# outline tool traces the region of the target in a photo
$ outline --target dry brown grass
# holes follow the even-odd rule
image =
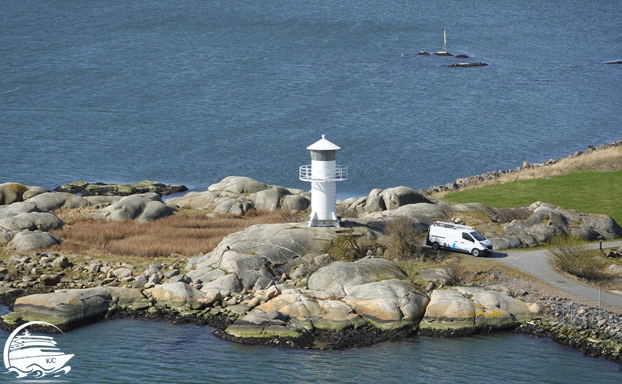
[[[496,179],[470,183],[461,188],[461,190],[473,189],[493,185],[523,180],[539,179],[585,171],[604,172],[622,170],[622,146],[617,146],[582,154],[581,156],[570,158],[564,158],[554,164],[545,166],[525,168],[517,172],[505,174]],[[432,194],[433,198],[441,198],[452,191],[445,191]]]
[[[207,218],[205,211],[189,210],[181,210],[177,214],[157,221],[141,224],[132,221],[122,222],[112,222],[75,215],[70,219],[65,215],[66,224],[62,230],[52,232],[63,239],[62,245],[53,247],[51,251],[65,254],[72,253],[103,255],[134,256],[146,258],[189,256],[210,252],[229,234],[240,231],[252,225],[259,224],[280,223],[282,219],[278,212],[261,212],[245,217],[227,216],[219,218]]]

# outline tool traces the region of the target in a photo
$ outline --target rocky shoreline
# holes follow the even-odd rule
[[[177,284],[192,291],[196,287],[181,282],[185,275],[180,275],[176,265],[155,265],[128,280],[126,270],[133,271],[132,265],[112,265],[110,277],[102,272],[107,266],[92,267],[97,263],[77,265],[65,262],[65,257],[51,253],[38,253],[39,260],[47,258],[68,270],[73,269],[83,272],[79,280],[62,278],[53,286],[47,286],[44,278],[19,280],[11,284],[4,281],[0,286],[0,303],[14,309],[20,298],[80,291],[107,290],[111,297],[104,310],[57,325],[64,332],[93,322],[127,318],[165,321],[177,324],[194,324],[213,327],[216,337],[238,343],[307,349],[330,350],[370,346],[377,343],[411,339],[422,336],[446,338],[498,332],[518,332],[535,337],[546,337],[562,344],[582,351],[589,356],[605,358],[615,362],[622,362],[622,321],[620,315],[567,297],[559,292],[547,292],[540,287],[525,288],[523,284],[534,284],[498,275],[483,288],[463,287],[432,292],[450,292],[465,290],[466,296],[496,293],[493,289],[510,292],[522,301],[535,303],[538,307],[528,319],[501,323],[467,320],[472,326],[464,326],[460,316],[437,318],[430,312],[438,300],[432,299],[419,326],[415,322],[392,328],[379,328],[366,321],[353,322],[337,329],[309,327],[295,334],[285,334],[281,331],[268,334],[257,332],[253,335],[236,336],[230,327],[252,312],[254,292],[264,298],[254,301],[269,303],[272,296],[292,294],[292,289],[282,284],[273,285],[271,290],[248,291],[243,288],[238,292],[231,292],[226,296],[218,295],[215,301],[190,302],[158,295],[149,291],[122,285],[137,282],[141,276],[162,276],[162,284]],[[11,331],[31,318],[20,318],[5,314],[0,322],[0,328]],[[425,327],[423,323],[440,320],[459,325],[447,327]],[[32,260],[17,255],[12,258],[27,266]],[[112,279],[107,282],[121,287],[102,286],[103,279]],[[38,314],[45,313],[41,306],[34,306]],[[269,321],[262,324],[262,329],[269,325]],[[40,330],[54,332],[54,328]]]
[[[480,175],[476,175],[462,178],[458,178],[455,182],[448,183],[443,185],[433,186],[422,192],[426,192],[430,194],[442,192],[453,192],[473,184],[485,181],[498,179],[503,176],[520,172],[526,169],[546,167],[560,162],[564,158],[553,158],[540,163],[531,163],[525,162],[520,166],[516,168],[508,170],[490,171]],[[574,158],[601,150],[618,146],[622,146],[622,139],[615,142],[606,143],[597,147],[589,146],[583,151],[578,151],[566,157],[567,158]]]
[[[352,218],[342,218],[341,227],[308,228],[305,222],[255,225],[226,237],[212,252],[169,263],[155,263],[143,270],[125,262],[110,262],[40,251],[62,241],[46,231],[63,227],[64,223],[53,212],[86,209],[92,219],[120,222],[129,220],[144,223],[175,214],[181,209],[195,209],[215,219],[221,215],[243,216],[257,210],[293,212],[304,211],[310,204],[309,192],[265,184],[249,178],[231,176],[209,187],[206,192],[191,192],[164,202],[156,191],[119,196],[109,189],[101,189],[105,195],[83,196],[8,183],[0,184],[0,243],[17,252],[0,264],[0,302],[13,311],[0,319],[0,329],[11,330],[26,322],[37,320],[51,323],[65,331],[97,321],[125,318],[147,319],[212,326],[216,336],[233,342],[295,348],[326,350],[369,346],[380,342],[409,339],[420,336],[457,337],[479,333],[515,331],[539,337],[549,337],[591,354],[621,362],[622,324],[614,314],[596,310],[592,304],[577,303],[541,287],[518,288],[527,283],[494,275],[487,282],[454,287],[425,277],[421,270],[417,277],[430,282],[424,289],[398,265],[399,258],[391,255],[388,229],[395,218],[406,217],[409,227],[425,229],[436,220],[463,222],[462,217],[473,216],[489,220],[479,228],[497,249],[535,246],[560,233],[591,240],[598,237],[615,238],[622,236],[622,229],[610,216],[589,215],[537,202],[507,219],[503,211],[478,204],[452,205],[406,187],[372,190],[368,196],[338,202],[345,212],[355,213]],[[353,243],[360,254],[351,260],[336,260],[328,246],[343,247]],[[621,145],[622,141],[605,146]]]

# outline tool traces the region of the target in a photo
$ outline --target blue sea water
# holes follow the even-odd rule
[[[486,171],[518,167],[523,161],[538,162],[622,138],[622,66],[605,64],[622,59],[622,8],[617,0],[576,1],[476,0],[472,1],[394,0],[304,0],[186,0],[138,1],[0,0],[0,182],[13,181],[52,188],[70,181],[133,182],[150,179],[201,190],[229,175],[248,176],[267,183],[306,189],[310,187],[297,179],[299,166],[310,162],[307,147],[324,135],[340,147],[337,162],[350,167],[349,180],[338,185],[338,196],[365,196],[371,189],[399,186],[425,188]],[[584,356],[546,341],[511,334],[448,340],[423,339],[340,352],[311,352],[240,346],[215,339],[206,328],[127,320],[93,325],[61,336],[68,353],[76,353],[68,380],[79,382],[452,382],[600,382],[620,382],[620,366]],[[486,67],[450,68],[444,66],[461,61],[486,62]],[[416,55],[422,51],[469,55],[470,59]]]
[[[342,148],[337,162],[350,167],[349,180],[338,185],[339,196],[365,196],[371,189],[405,185],[416,189],[441,184],[463,177],[562,156],[620,138],[622,66],[605,64],[622,58],[622,12],[617,0],[535,2],[522,0],[434,1],[392,0],[370,1],[213,0],[107,1],[29,0],[3,3],[0,24],[0,180],[52,187],[71,181],[136,182],[146,179],[185,185],[199,191],[229,175],[248,176],[270,184],[309,189],[298,177],[298,166],[310,163],[307,147],[323,135]],[[416,55],[421,50],[433,52],[443,49],[472,57],[468,59]],[[486,62],[488,67],[448,68],[443,66],[461,61]],[[443,46],[443,30],[447,30],[447,47]]]
[[[212,334],[213,328],[190,325],[177,325],[161,322],[134,320],[116,320],[84,327],[65,334],[53,336],[58,348],[66,354],[75,354],[66,365],[72,367],[68,373],[57,378],[43,377],[53,382],[94,383],[327,383],[484,383],[619,383],[622,372],[620,365],[600,359],[588,358],[580,353],[545,339],[538,339],[516,334],[501,334],[450,339],[419,338],[407,341],[381,344],[366,348],[358,348],[342,351],[306,351],[234,344],[217,338]],[[10,382],[21,382],[9,373],[0,377]]]

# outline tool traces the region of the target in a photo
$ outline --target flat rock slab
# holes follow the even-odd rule
[[[88,289],[58,290],[53,293],[31,295],[18,298],[14,304],[13,312],[2,317],[6,323],[14,323],[19,320],[24,321],[43,321],[57,326],[62,329],[70,329],[85,322],[103,317],[111,304],[112,298],[109,292],[103,288],[92,288]]]

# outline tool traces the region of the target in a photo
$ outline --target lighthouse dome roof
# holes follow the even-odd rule
[[[313,144],[306,148],[309,150],[312,151],[335,151],[341,149],[340,147],[325,139],[325,135],[322,135],[322,139]]]

